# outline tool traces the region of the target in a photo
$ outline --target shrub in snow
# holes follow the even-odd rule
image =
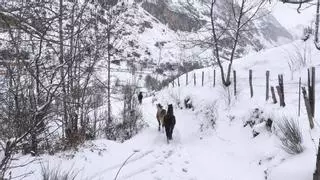
[[[46,167],[42,166],[41,172],[42,174],[42,180],[73,180],[77,177],[77,173],[71,170],[65,171],[61,170],[61,168],[60,166],[56,168],[52,169],[51,170],[48,166]]]
[[[204,121],[201,122],[200,126],[200,130],[202,133],[205,129],[214,128],[215,128],[216,122],[218,118],[217,103],[215,100],[213,103],[205,105],[198,113],[203,115],[204,117]]]
[[[121,120],[117,122],[113,121],[108,126],[106,129],[106,135],[108,139],[122,141],[129,139],[136,134],[144,127],[144,123],[142,120],[142,113],[138,104],[137,98],[136,97],[135,88],[136,86],[127,84],[129,85],[124,86],[123,89],[123,108],[121,114],[120,114],[122,118]]]
[[[142,119],[142,115],[141,111],[132,110],[131,112],[128,112],[129,116],[121,122],[119,123],[112,123],[107,127],[106,132],[107,139],[114,140],[122,142],[131,138],[135,135],[143,128],[146,126],[145,121],[144,123]]]
[[[178,66],[178,70],[179,74],[183,74],[191,71],[195,69],[199,69],[204,67],[203,66],[200,62],[194,61],[185,61],[183,62]]]
[[[288,119],[287,117],[283,117],[282,121],[278,123],[277,124],[278,129],[279,131],[277,134],[281,142],[283,150],[290,154],[298,154],[302,152],[303,152],[302,141],[302,135],[298,122],[297,122],[292,119]]]
[[[190,96],[186,96],[184,99],[184,105],[186,109],[194,109],[191,98]]]
[[[180,90],[176,91],[172,90],[167,92],[169,93],[168,94],[169,96],[172,101],[171,100],[170,104],[178,105],[177,106],[182,109],[181,104],[181,95]]]
[[[163,74],[164,72],[165,71],[161,68],[156,68],[155,72],[158,74]]]
[[[244,127],[246,127],[248,125],[252,128],[254,125],[259,124],[265,121],[265,119],[263,115],[263,111],[258,108],[255,108],[251,113],[249,119],[247,119],[244,123]]]
[[[291,72],[291,79],[293,79],[293,76],[294,72],[299,70],[307,66],[308,64],[308,60],[310,57],[309,49],[308,49],[307,45],[302,46],[297,44],[292,45],[294,46],[293,49],[289,50],[287,50],[288,58],[288,65]]]
[[[158,101],[158,100],[155,95],[153,95],[152,100],[152,104],[153,104]]]
[[[160,81],[159,81],[155,78],[150,75],[147,75],[145,78],[145,84],[146,88],[148,88],[150,90],[158,90],[162,89],[160,87]]]
[[[266,117],[263,111],[258,108],[256,108],[250,113],[250,117],[244,122],[244,126],[245,128],[248,124],[252,129],[252,133],[253,137],[255,137],[259,135],[261,133],[265,131],[267,131],[271,132],[272,130],[273,120],[270,118]]]

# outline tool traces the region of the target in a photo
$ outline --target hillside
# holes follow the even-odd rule
[[[314,129],[310,130],[304,106],[302,105],[301,117],[297,118],[298,93],[297,78],[302,77],[303,86],[306,81],[306,67],[300,69],[293,73],[293,80],[287,64],[288,58],[287,51],[293,51],[297,45],[302,46],[304,42],[298,42],[281,46],[250,55],[238,60],[234,66],[238,76],[238,89],[236,98],[231,94],[231,104],[228,103],[226,90],[221,87],[218,80],[216,87],[212,87],[212,68],[201,69],[194,71],[199,79],[201,72],[205,72],[205,82],[203,88],[198,82],[197,86],[193,86],[193,80],[189,78],[189,85],[185,87],[185,74],[180,77],[181,86],[169,87],[156,94],[156,102],[152,104],[152,98],[146,98],[140,108],[143,112],[143,119],[148,125],[144,130],[131,139],[121,144],[103,139],[85,143],[78,151],[70,151],[51,156],[42,156],[26,168],[18,168],[14,174],[33,170],[34,174],[25,179],[38,179],[41,174],[41,166],[71,171],[77,174],[77,179],[113,179],[125,160],[132,155],[121,170],[117,179],[229,179],[280,180],[286,178],[294,180],[311,179],[315,166],[315,158],[320,132],[318,122]],[[278,137],[277,123],[282,122],[284,116],[298,121],[303,134],[303,152],[298,155],[290,155],[281,148],[281,143]],[[174,110],[177,122],[173,135],[173,141],[167,144],[165,138],[165,133],[157,131],[157,123],[155,117],[156,110],[155,103],[168,104],[174,104]],[[277,104],[272,104],[272,100],[265,101],[265,70],[270,70],[271,74],[270,78],[272,87],[277,83],[277,73],[284,73],[286,107],[282,108]],[[274,123],[271,133],[262,127],[254,126],[254,129],[261,134],[253,138],[253,130],[248,126],[244,128],[244,123],[249,119],[256,118],[256,114],[264,119],[271,118]],[[320,54],[313,47],[311,41],[306,45],[312,49],[308,55],[308,67],[312,65],[316,66],[316,74],[320,73],[318,59]],[[250,98],[250,92],[248,84],[248,69],[253,69],[254,98]],[[178,102],[183,103],[183,99],[187,96],[191,97],[194,110],[184,108],[180,109]],[[20,162],[30,160],[31,157],[24,156]],[[320,80],[317,75],[316,85],[318,91]],[[316,106],[318,106],[320,97],[316,94]],[[316,112],[315,122],[319,121],[319,113]],[[212,117],[216,123],[212,126]]]
[[[204,66],[212,64],[211,53],[211,48],[207,46],[205,40],[210,38],[210,31],[206,28],[210,28],[210,20],[208,17],[209,10],[207,1],[195,1],[191,2],[182,0],[168,1],[152,1],[134,1],[130,7],[124,18],[124,23],[123,27],[126,32],[120,46],[125,50],[119,57],[114,59],[128,64],[134,63],[138,70],[143,70],[155,72],[155,69],[160,68],[164,70],[164,74],[159,73],[165,77],[165,78],[171,74],[176,74],[176,71],[182,62],[197,62]],[[291,42],[293,38],[289,32],[270,14],[266,12],[266,15],[263,15],[247,27],[253,31],[245,31],[239,44],[239,49],[236,55],[240,57],[249,53]],[[225,10],[219,7],[217,12],[218,21],[225,21],[224,16]],[[194,47],[194,41],[204,41],[201,46]],[[126,68],[126,66],[119,66],[115,65],[115,68]],[[226,47],[225,53],[227,54],[230,47]],[[223,3],[219,6],[224,7]]]

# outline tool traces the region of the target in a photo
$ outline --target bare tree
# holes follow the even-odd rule
[[[236,53],[238,49],[238,45],[241,40],[242,35],[244,31],[248,31],[248,25],[254,21],[260,14],[259,14],[263,7],[267,2],[263,0],[252,1],[254,0],[243,0],[239,1],[233,0],[228,0],[225,2],[219,4],[216,0],[211,0],[210,13],[211,23],[212,43],[213,53],[218,65],[220,69],[222,81],[223,85],[227,87],[232,83],[230,81],[233,62]],[[219,23],[216,21],[217,17],[215,12],[219,8],[224,8],[230,14],[226,14],[225,20],[223,23]],[[222,55],[222,52],[225,48],[223,43],[227,43],[231,47],[229,52]],[[223,61],[228,62],[227,71],[223,65]]]
[[[99,62],[107,57],[108,61],[108,86],[104,86],[109,90],[108,97],[109,113],[111,108],[110,93],[110,61],[118,51],[116,43],[122,36],[122,30],[119,24],[120,18],[125,9],[124,5],[117,5],[105,10],[99,3],[92,1],[66,1],[60,0],[56,3],[52,1],[20,0],[7,1],[1,0],[0,13],[1,36],[0,55],[0,66],[5,69],[5,76],[0,78],[1,82],[0,99],[3,103],[0,106],[0,179],[4,176],[7,171],[13,155],[19,150],[38,155],[41,143],[47,138],[49,124],[53,122],[66,136],[71,145],[85,139],[89,129],[96,129],[97,121],[91,124],[90,113],[103,105],[103,97],[105,93],[97,82],[95,74]],[[94,97],[93,91],[99,93],[99,97]],[[98,104],[96,99],[102,99]],[[109,115],[107,122],[111,119]]]

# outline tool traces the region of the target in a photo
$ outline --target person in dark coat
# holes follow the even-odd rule
[[[139,104],[142,104],[142,100],[143,96],[141,91],[138,95],[138,98]]]
[[[174,127],[176,123],[176,121],[175,117],[173,113],[173,108],[172,104],[170,104],[168,105],[168,109],[167,113],[164,118],[165,132],[166,130],[167,141],[169,144],[169,140],[172,140],[172,136]]]

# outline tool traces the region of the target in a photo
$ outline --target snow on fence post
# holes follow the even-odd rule
[[[253,96],[253,92],[252,79],[252,71],[250,68],[249,73],[249,79],[250,91],[251,99]]]
[[[271,93],[274,105],[275,103],[276,105],[277,101],[274,88],[275,87],[271,86]]]
[[[204,71],[202,71],[202,86],[204,86]]]
[[[215,87],[216,81],[216,70],[214,68],[214,74],[213,83],[213,87]]]
[[[269,83],[270,71],[266,71],[266,101],[268,101],[269,97]]]
[[[196,86],[196,74],[194,72],[194,86]]]
[[[279,85],[277,86],[276,87],[279,97],[280,105],[281,107],[285,107],[285,103],[284,92],[283,75],[281,74],[279,74],[278,77],[278,81]]]
[[[237,90],[236,84],[237,86],[236,81],[236,72],[237,71],[233,70],[233,74],[234,84],[234,96],[236,96],[237,92],[236,94]]]
[[[186,74],[186,87],[188,84],[188,71]]]
[[[299,89],[298,94],[299,92],[298,97],[299,95],[298,108],[298,115],[300,118],[301,106],[301,76],[299,79]]]
[[[319,143],[318,150],[316,162],[316,167],[315,171],[313,175],[313,180],[320,180],[320,140]]]
[[[314,128],[314,124],[312,114],[310,103],[309,99],[308,98],[307,91],[306,93],[306,88],[304,87],[302,87],[302,92],[304,99],[305,104],[308,117],[310,126],[311,130],[312,129]]]

